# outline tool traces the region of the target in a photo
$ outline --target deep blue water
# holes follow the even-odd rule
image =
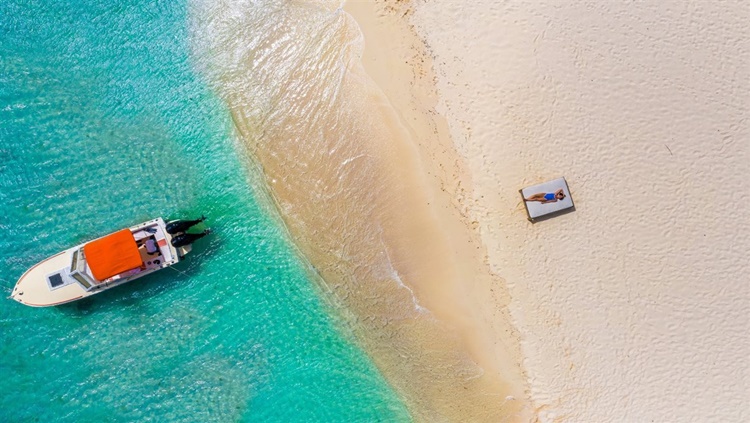
[[[7,0],[0,2],[0,282],[7,296],[20,274],[38,261],[72,245],[154,217],[195,217],[205,212],[214,235],[198,242],[189,258],[175,267],[77,303],[53,308],[29,308],[4,298],[0,305],[0,421],[142,421],[365,422],[410,420],[406,409],[325,302],[307,265],[297,254],[264,195],[257,175],[233,136],[231,121],[223,105],[194,71],[189,53],[188,8],[184,1],[64,1],[54,2]]]

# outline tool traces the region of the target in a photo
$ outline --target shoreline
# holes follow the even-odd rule
[[[208,55],[204,71],[226,103],[240,140],[262,172],[268,191],[297,247],[320,277],[314,278],[340,307],[342,318],[390,385],[396,389],[416,421],[529,421],[529,412],[517,336],[509,322],[508,297],[499,280],[488,271],[482,247],[466,228],[463,189],[456,179],[461,167],[445,138],[436,149],[437,123],[430,108],[393,107],[391,85],[378,86],[363,68],[361,61],[366,42],[356,20],[335,1],[315,1],[265,5],[246,5],[206,2],[196,12],[197,52]],[[398,16],[384,18],[372,9],[373,22],[402,24],[392,32],[394,42],[413,35]],[[409,82],[412,75],[411,64],[394,77],[396,83]],[[411,99],[412,89],[404,98]]]
[[[632,5],[609,3],[562,4],[549,0],[532,3],[379,1],[349,2],[315,0],[271,4],[207,2],[196,13],[199,55],[207,56],[204,70],[229,108],[239,138],[262,172],[267,189],[299,251],[309,260],[360,343],[392,386],[404,397],[415,419],[423,421],[599,421],[744,420],[745,384],[737,383],[736,368],[750,353],[746,327],[750,288],[736,283],[745,279],[750,238],[736,226],[750,211],[735,195],[750,177],[747,116],[750,81],[742,77],[750,67],[748,5],[738,1],[692,4],[663,2]],[[577,211],[536,224],[528,223],[518,189],[562,176],[566,177]]]
[[[503,416],[508,419],[532,420],[526,402],[527,388],[523,371],[519,336],[512,324],[508,308],[510,297],[504,281],[490,271],[487,261],[487,252],[477,232],[478,222],[470,219],[468,213],[471,188],[471,175],[456,152],[450,135],[447,121],[437,113],[438,95],[431,56],[423,40],[419,37],[408,18],[415,10],[411,4],[398,3],[350,2],[343,9],[354,18],[364,34],[365,46],[362,56],[364,70],[386,97],[408,132],[408,139],[401,141],[413,144],[417,151],[431,200],[431,212],[435,217],[435,227],[424,229],[442,231],[451,250],[444,252],[443,258],[452,262],[457,272],[453,280],[443,280],[450,295],[435,294],[435,286],[423,286],[424,282],[412,281],[418,297],[427,301],[429,310],[454,331],[464,334],[462,344],[471,358],[510,393],[505,400],[519,403],[516,412]]]
[[[492,271],[506,279],[511,293],[512,320],[520,332],[531,403],[539,421],[743,421],[747,392],[736,369],[750,353],[750,340],[746,335],[750,286],[736,282],[746,279],[750,237],[737,232],[738,216],[750,216],[747,203],[732,201],[732,194],[750,178],[747,117],[750,82],[745,76],[750,66],[749,37],[750,6],[740,1],[686,5],[674,1],[635,6],[614,3],[566,4],[548,0],[518,4],[483,1],[461,4],[427,2],[417,5],[409,19],[428,44],[437,72],[438,112],[448,120],[452,139],[473,176],[468,215],[477,222]],[[577,211],[536,224],[528,223],[518,189],[562,176],[567,178]]]

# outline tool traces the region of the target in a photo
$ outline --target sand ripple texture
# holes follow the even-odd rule
[[[193,25],[195,54],[229,106],[238,132],[253,160],[263,170],[270,193],[301,250],[321,276],[333,302],[344,307],[346,317],[386,378],[406,399],[415,418],[426,421],[512,421],[523,405],[509,397],[516,389],[490,378],[464,351],[462,335],[446,327],[420,299],[427,289],[438,289],[440,279],[457,277],[449,245],[430,206],[431,201],[417,154],[387,100],[362,70],[360,59],[364,40],[354,20],[340,9],[340,2],[257,2],[203,1],[195,3]]]

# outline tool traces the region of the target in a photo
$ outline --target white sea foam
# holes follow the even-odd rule
[[[408,291],[411,297],[415,309],[418,313],[423,314],[429,313],[428,309],[419,304],[419,302],[415,294],[413,289],[405,284],[398,272],[394,267],[389,254],[387,245],[382,238],[382,229],[381,227],[379,236],[380,244],[382,249],[381,253],[385,256],[384,268],[389,279],[397,283],[399,287]]]
[[[340,9],[342,3],[306,1],[254,3],[210,2],[200,0],[192,13],[196,61],[229,107],[234,122],[251,158],[263,170],[270,193],[295,243],[322,277],[323,290],[347,309],[340,313],[354,325],[361,341],[387,378],[409,401],[416,415],[431,421],[459,417],[474,421],[495,421],[507,412],[498,402],[487,400],[487,392],[505,392],[508,387],[484,374],[467,351],[465,333],[451,327],[424,306],[420,294],[429,294],[440,297],[445,315],[462,315],[453,322],[464,326],[466,313],[453,311],[461,302],[447,298],[458,275],[446,237],[442,236],[414,141],[383,93],[364,72],[361,63],[363,37],[354,20]]]

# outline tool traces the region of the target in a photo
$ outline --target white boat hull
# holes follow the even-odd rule
[[[12,291],[11,298],[25,305],[36,307],[42,307],[53,306],[71,302],[99,293],[150,274],[179,262],[181,258],[190,251],[190,245],[184,247],[176,248],[171,245],[171,235],[166,232],[164,222],[161,217],[129,228],[137,242],[151,236],[159,244],[159,252],[150,254],[142,253],[143,266],[101,281],[93,281],[88,288],[71,276],[71,262],[74,258],[74,253],[79,252],[86,243],[68,249],[46,259],[32,267],[23,274]],[[57,281],[61,283],[53,288],[49,275],[59,275]]]

